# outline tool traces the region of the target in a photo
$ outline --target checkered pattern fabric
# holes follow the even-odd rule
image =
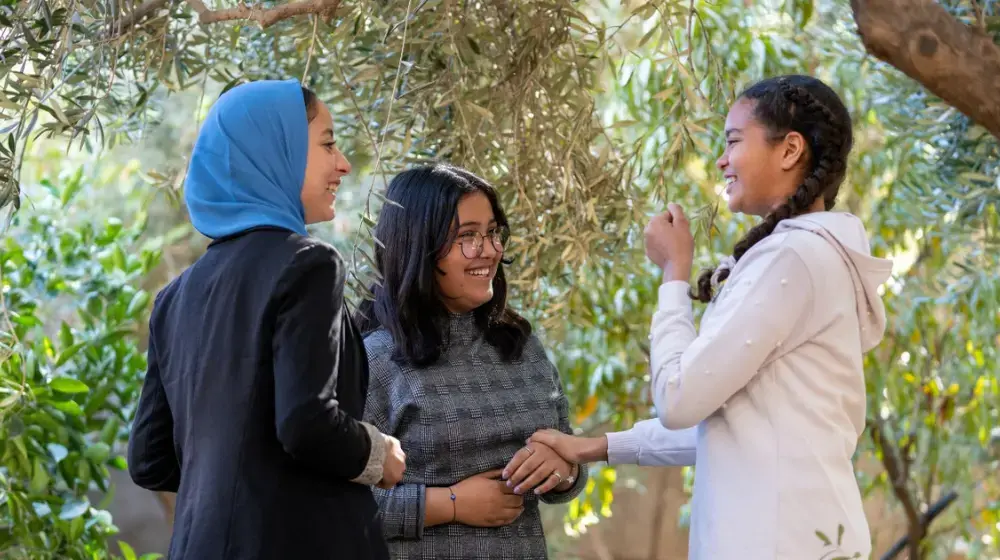
[[[364,417],[381,431],[399,439],[407,457],[407,470],[401,483],[391,490],[374,489],[392,558],[403,560],[539,560],[548,558],[537,498],[530,491],[525,498],[525,511],[512,525],[494,528],[479,528],[457,524],[423,527],[425,487],[449,486],[479,473],[504,467],[532,433],[541,428],[556,428],[569,433],[568,405],[559,376],[536,337],[531,337],[520,360],[503,362],[495,348],[481,339],[470,315],[452,317],[449,329],[449,346],[434,366],[418,369],[391,361],[393,343],[387,331],[375,331],[365,341],[370,367],[370,384]],[[586,485],[586,469],[581,469],[579,478],[567,492],[545,494],[539,499],[550,504],[571,501]]]

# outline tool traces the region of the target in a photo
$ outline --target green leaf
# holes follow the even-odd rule
[[[71,329],[69,325],[64,321],[63,321],[60,328],[59,337],[59,342],[62,347],[68,347],[74,345],[74,337]]]
[[[118,430],[120,423],[117,417],[109,416],[105,422],[100,432],[100,440],[109,446],[114,444],[117,438]]]
[[[118,541],[119,547],[125,560],[136,560],[137,557],[133,549],[130,545],[123,541]]]
[[[134,328],[130,326],[118,326],[99,337],[94,343],[95,346],[101,346],[108,345],[125,336],[134,332]]]
[[[29,485],[32,492],[36,494],[40,494],[47,488],[50,478],[43,462],[36,458],[34,462],[32,479]]]
[[[832,546],[832,541],[822,532],[816,529],[815,533],[818,538],[827,546]]]
[[[67,207],[81,189],[83,185],[82,179],[84,168],[80,166],[69,181],[64,185],[60,198],[60,203],[63,208]]]
[[[69,401],[53,401],[48,404],[54,408],[65,413],[75,416],[80,416],[83,414],[83,410],[77,402],[71,400]]]
[[[75,356],[81,350],[87,346],[87,342],[79,342],[67,347],[63,348],[63,350],[58,353],[53,364],[55,368],[59,368]]]
[[[96,463],[105,463],[110,455],[111,449],[109,445],[103,442],[97,442],[87,447],[86,451],[84,452],[84,456],[88,459]]]
[[[135,293],[127,307],[126,314],[128,317],[133,318],[137,317],[145,311],[150,300],[150,294],[144,290],[140,290]]]
[[[7,419],[7,437],[11,438],[15,438],[21,435],[25,431],[26,427],[25,423],[20,414],[16,413]]]
[[[51,380],[49,385],[53,390],[68,394],[74,394],[85,393],[90,390],[86,384],[76,379],[67,377],[56,377]]]
[[[103,407],[107,401],[108,396],[114,391],[115,386],[107,382],[93,390],[88,399],[84,407],[84,411],[86,415],[91,416]],[[113,416],[108,418],[108,422],[113,420],[117,423],[117,419]],[[108,441],[109,445],[112,442]]]
[[[14,392],[9,395],[1,400],[0,401],[0,410],[6,409],[11,407],[18,402],[21,398],[22,394],[19,392]]]
[[[117,239],[123,228],[123,222],[117,218],[113,217],[107,219],[106,226],[106,235],[109,240],[113,240]]]

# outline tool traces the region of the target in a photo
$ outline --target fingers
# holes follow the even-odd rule
[[[526,445],[527,446],[521,448],[512,458],[506,467],[502,471],[501,477],[505,480],[509,479],[533,453],[533,449]]]
[[[490,479],[500,480],[505,469],[494,469],[496,470],[487,471],[474,476],[479,477]]]
[[[529,443],[541,443],[555,449],[559,440],[559,437],[564,435],[563,433],[553,429],[549,428],[547,429],[539,430],[530,436],[528,440]]]
[[[504,508],[513,509],[521,508],[523,506],[523,502],[524,498],[518,495],[511,494],[509,495],[505,495],[501,497],[501,503]]]
[[[534,471],[515,487],[514,491],[519,494],[525,492],[538,486],[549,478],[557,479],[557,477],[551,476],[553,472],[558,471],[557,462],[549,460],[542,463]],[[568,473],[558,473],[564,478]]]
[[[675,203],[668,203],[668,212],[671,217],[671,223],[678,225],[685,226],[688,224],[688,220],[681,206]]]
[[[535,494],[544,494],[550,492],[562,483],[569,474],[568,472],[563,472],[561,468],[556,468],[551,474],[542,481],[541,485],[535,487]],[[553,473],[557,472],[564,478],[560,478]],[[538,470],[541,472],[545,472],[540,469]]]
[[[507,477],[507,485],[512,488],[520,485],[524,479],[537,469],[538,466],[545,460],[546,454],[538,451],[533,448],[531,453],[520,465],[517,469],[509,473],[509,477]],[[540,446],[534,446],[541,449],[549,450],[549,453],[554,453],[546,447]]]
[[[523,507],[516,508],[506,508],[497,512],[494,516],[486,520],[488,526],[497,527],[512,524],[523,512]]]
[[[562,479],[550,474],[540,485],[535,488],[534,493],[539,495],[547,493],[551,491],[562,482]],[[565,477],[568,473],[559,473]]]
[[[503,521],[502,525],[506,525],[511,523],[514,521],[523,513],[524,509],[523,507],[518,507],[516,508],[511,508],[504,511]]]

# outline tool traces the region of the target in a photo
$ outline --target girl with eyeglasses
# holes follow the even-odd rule
[[[508,223],[492,185],[468,171],[448,165],[434,165],[407,170],[391,180],[386,197],[395,203],[384,206],[376,226],[376,263],[383,280],[359,312],[372,377],[363,418],[381,431],[398,438],[407,454],[407,470],[400,484],[387,490],[374,490],[392,558],[411,560],[432,559],[478,560],[499,559],[537,560],[548,558],[538,502],[557,503],[571,501],[586,484],[586,473],[542,444],[524,444],[534,431],[551,427],[569,434],[568,405],[559,376],[533,332],[530,323],[508,306],[503,257],[509,237]],[[504,471],[516,455],[518,467]]]

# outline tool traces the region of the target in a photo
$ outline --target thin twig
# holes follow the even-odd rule
[[[312,60],[317,36],[317,32],[319,20],[319,17],[314,15],[312,18],[314,23],[312,32],[311,39],[304,70],[301,82],[303,86],[307,86],[306,82],[309,72],[310,65]]]
[[[404,20],[399,59],[392,88],[390,94],[385,123],[383,127],[382,138],[376,146],[376,160],[372,172],[372,180],[365,201],[365,216],[370,216],[371,210],[371,198],[375,189],[375,183],[380,171],[384,146],[391,121],[393,107],[406,51],[406,42],[412,6],[412,0],[408,0]],[[357,230],[352,250],[352,271],[357,271],[357,256],[360,245],[361,228]]]
[[[260,10],[242,3],[234,8],[214,10],[208,9],[202,0],[185,0],[199,16],[199,23],[204,25],[235,20],[244,20],[257,22],[261,29],[265,29],[283,20],[302,15],[311,14],[320,17],[332,17],[340,6],[341,0],[306,0],[279,5],[270,9]]]

